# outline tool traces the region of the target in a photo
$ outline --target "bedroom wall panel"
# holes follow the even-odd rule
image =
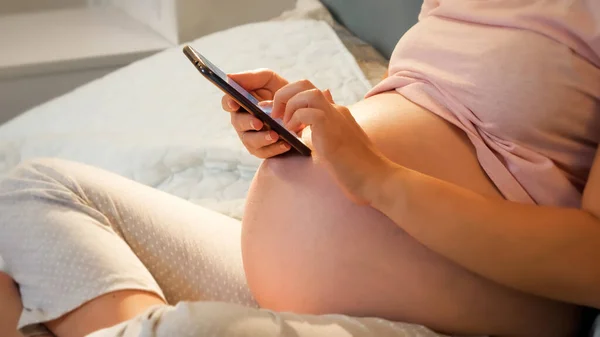
[[[109,67],[105,68],[93,69],[26,77],[18,78],[7,80],[0,80],[0,125],[22,112],[39,104],[58,96],[69,92],[93,79],[99,78],[117,69],[117,67]]]

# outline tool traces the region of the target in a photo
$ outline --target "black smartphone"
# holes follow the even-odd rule
[[[229,77],[221,70],[190,46],[185,46],[182,51],[195,66],[203,76],[219,88],[225,93],[233,98],[241,107],[264,123],[265,129],[269,129],[274,131],[293,148],[301,154],[305,156],[311,156],[311,151],[301,140],[296,134],[286,129],[283,125],[282,119],[275,119],[270,116],[270,109],[258,107],[259,101],[247,91]]]

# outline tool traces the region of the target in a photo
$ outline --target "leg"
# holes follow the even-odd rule
[[[151,307],[159,305],[165,305],[165,301],[157,294],[139,290],[121,290],[99,296],[77,308],[77,309],[55,320],[45,323],[48,329],[60,337],[81,336],[85,336],[100,329],[118,324],[134,317]]]
[[[0,306],[0,331],[5,333],[7,337],[22,337],[22,335],[17,332],[17,325],[18,317],[22,309],[21,301],[16,287],[12,279],[7,275],[0,272],[0,303],[2,303]]]
[[[22,310],[22,305],[18,290],[13,280],[6,274],[0,272],[0,303],[3,303],[0,307],[0,331],[9,334],[4,337],[23,337],[23,334],[17,331],[17,323]],[[126,305],[135,300],[138,305],[137,310],[131,310],[124,316],[122,310],[118,310],[121,312],[113,316],[106,315],[106,312],[112,312],[108,309],[123,307],[123,305],[116,305],[104,304],[102,298],[96,299],[95,309],[103,309],[107,311],[92,313],[95,323],[106,321],[100,326],[111,326],[126,320],[143,311],[150,306],[144,306],[145,302],[145,298],[140,298],[132,294],[122,294],[128,296],[124,300],[120,293],[113,297],[123,300]],[[53,335],[43,326],[40,325],[32,327],[25,332],[27,336],[50,337]],[[85,305],[79,310],[84,310]],[[148,296],[151,300],[154,296]],[[107,319],[114,322],[107,321]]]
[[[337,333],[358,336],[438,336],[426,328],[376,319],[329,315],[325,316],[282,314],[258,309],[247,289],[241,261],[240,238],[240,224],[228,218],[215,214],[173,197],[108,173],[82,165],[55,160],[43,160],[22,166],[0,184],[0,256],[4,257],[12,276],[20,286],[25,308],[18,325],[28,327],[37,323],[47,323],[58,336],[80,336],[124,320],[145,309],[145,313],[111,328],[98,331],[93,336],[160,336],[201,335],[208,330],[212,335],[235,336],[327,336]],[[163,298],[173,303],[183,300],[227,301],[232,303],[199,302],[191,303],[183,302],[174,307],[157,305]]]
[[[247,305],[255,305],[246,285],[241,259],[239,222],[209,211],[177,198],[110,173],[80,164],[48,159],[22,165],[0,184],[0,255],[4,258],[12,277],[20,286],[24,308],[19,324],[21,328],[44,322],[59,336],[80,336],[127,319],[152,306],[166,301],[173,303],[183,300],[224,300]]]

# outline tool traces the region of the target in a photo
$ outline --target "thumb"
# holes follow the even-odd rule
[[[323,93],[326,98],[331,104],[335,104],[333,97],[329,89],[327,89],[323,91]]]
[[[272,91],[276,91],[269,87],[274,84],[269,84],[273,78],[275,74],[271,70],[265,69],[256,69],[258,70],[249,71],[238,73],[230,73],[226,75],[245,89],[251,91],[264,88],[268,89]]]

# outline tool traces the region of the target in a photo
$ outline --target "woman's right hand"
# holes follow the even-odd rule
[[[262,130],[264,125],[261,121],[247,112],[243,111],[238,103],[233,100],[230,96],[226,95],[222,97],[222,105],[223,109],[231,114],[231,122],[237,132],[240,139],[249,152],[255,156],[261,158],[269,158],[281,154],[290,150],[290,145],[282,139],[279,139],[278,134],[271,130]],[[265,69],[260,69],[255,71],[233,74],[229,74],[229,77],[245,89],[254,95],[259,101],[272,100],[276,92],[282,87],[288,84],[289,82],[271,70]]]

